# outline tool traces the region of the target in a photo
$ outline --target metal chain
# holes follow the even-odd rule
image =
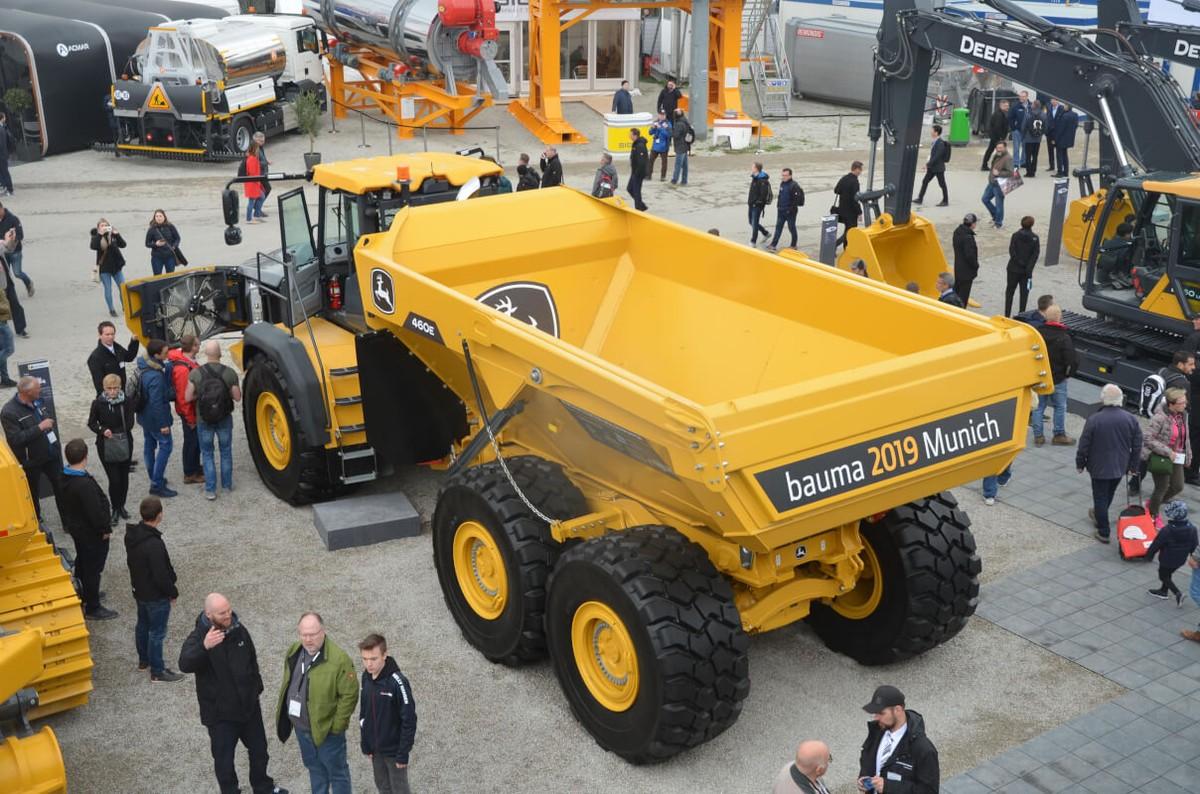
[[[530,500],[516,482],[507,465],[501,453],[499,444],[492,431],[490,423],[483,422],[498,462],[509,483],[527,508],[539,519],[552,526],[560,522],[555,519],[550,518],[539,510]]]

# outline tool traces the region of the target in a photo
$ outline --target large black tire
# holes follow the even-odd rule
[[[246,154],[249,150],[255,130],[252,118],[246,114],[240,114],[234,118],[230,126],[229,145],[231,151],[241,154]]]
[[[327,450],[307,438],[298,420],[299,413],[294,396],[277,364],[268,356],[258,355],[252,361],[243,381],[243,418],[250,451],[261,479],[276,496],[297,506],[334,497],[346,489],[331,478]],[[268,410],[274,426],[260,428]]]
[[[931,497],[895,508],[875,523],[861,522],[861,532],[870,551],[863,557],[871,570],[869,555],[874,554],[882,580],[882,592],[874,609],[863,616],[847,617],[833,605],[813,604],[808,622],[827,646],[865,665],[885,665],[917,656],[952,638],[964,627],[978,604],[980,563],[968,516],[957,508],[957,501],[948,491]],[[869,589],[871,580],[867,576],[861,585]]]
[[[449,478],[440,492],[432,524],[432,534],[435,565],[445,602],[467,641],[494,662],[515,665],[543,658],[547,650],[543,623],[547,579],[564,547],[552,537],[549,526],[529,511],[497,462],[467,468]],[[525,496],[546,516],[559,520],[577,517],[589,511],[584,497],[557,465],[533,456],[506,458],[509,471]],[[460,531],[476,533],[483,560],[471,553],[470,564],[481,566],[472,571],[480,591],[498,593],[501,599],[482,605],[469,579],[465,587],[460,576],[465,566],[456,566],[455,550]]]
[[[748,645],[728,582],[714,567],[702,548],[668,527],[652,526],[631,529],[583,542],[563,554],[550,579],[546,613],[546,631],[556,675],[576,717],[602,747],[638,764],[662,761],[715,737],[736,721],[749,690]],[[597,697],[587,679],[596,680],[598,671],[617,687]],[[587,619],[597,613],[597,604],[624,625],[615,630],[606,620]],[[627,666],[630,646],[634,652],[633,663]]]

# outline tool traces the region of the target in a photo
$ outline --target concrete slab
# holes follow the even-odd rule
[[[378,543],[394,539],[418,536],[421,532],[421,517],[403,492],[390,492],[353,496],[313,506],[313,521],[321,540],[329,551]]]

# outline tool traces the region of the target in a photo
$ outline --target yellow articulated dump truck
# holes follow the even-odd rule
[[[57,739],[49,726],[33,732],[29,721],[85,704],[92,688],[91,677],[92,663],[82,611],[68,572],[38,523],[24,474],[6,443],[0,438],[0,791],[45,794],[66,791],[65,770]]]
[[[968,520],[945,489],[1000,472],[1022,447],[1032,394],[1051,387],[1042,339],[1026,325],[978,316],[815,262],[785,260],[564,188],[499,195],[473,190],[458,159],[413,155],[319,165],[316,243],[297,190],[281,197],[278,214],[284,241],[278,296],[296,293],[289,280],[340,288],[304,287],[307,303],[264,319],[239,313],[257,287],[246,266],[217,271],[224,291],[211,308],[239,318],[247,348],[244,411],[259,470],[281,497],[280,476],[307,444],[337,457],[333,427],[370,450],[376,472],[433,460],[448,471],[431,521],[434,559],[446,603],[468,642],[491,660],[513,665],[549,656],[575,715],[602,746],[635,763],[660,761],[711,739],[736,721],[750,688],[748,635],[806,620],[830,647],[864,664],[886,664],[924,652],[959,633],[976,607],[980,566]],[[381,216],[364,184],[397,197],[430,195],[413,185],[418,175],[448,183],[438,194],[467,201],[404,201],[381,222],[332,232],[327,225]],[[130,285],[147,314],[163,281]],[[321,475],[337,483],[337,466]],[[166,300],[186,313],[187,301]]]

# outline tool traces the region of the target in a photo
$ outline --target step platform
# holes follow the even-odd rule
[[[403,492],[392,492],[350,496],[330,502],[315,504],[313,508],[314,524],[321,539],[329,551],[374,544],[393,539],[412,537],[422,534],[420,516]]]

